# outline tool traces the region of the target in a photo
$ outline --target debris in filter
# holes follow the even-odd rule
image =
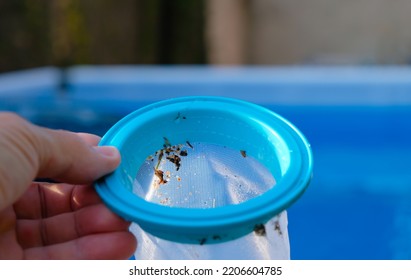
[[[178,155],[174,154],[172,155],[170,155],[166,157],[169,161],[175,165],[176,169],[177,172],[180,168],[181,164],[181,159]]]
[[[165,178],[164,180],[164,173],[163,171],[159,169],[155,169],[154,172],[154,173],[159,180],[159,184],[161,185],[162,184],[166,184],[168,182]]]
[[[155,168],[155,170],[157,170],[160,164],[163,157],[164,153],[163,149],[160,150],[155,153],[156,156],[158,153],[158,159],[157,164]]]
[[[186,142],[189,147],[193,149],[194,148],[191,143],[187,140]]]
[[[213,238],[213,240],[221,240],[221,236],[219,235],[215,235],[211,238]]]
[[[167,197],[167,198],[162,199],[160,202],[160,204],[165,205],[170,203],[170,198]]]
[[[164,135],[160,137],[158,149],[153,152],[140,167],[135,179],[138,184],[133,185],[133,192],[150,202],[166,206],[188,208],[215,208],[230,204],[239,204],[264,192],[266,188],[270,188],[275,185],[275,181],[269,172],[262,174],[254,174],[253,169],[260,169],[256,167],[258,162],[246,152],[247,159],[243,157],[241,151],[246,149],[234,149],[221,145],[190,141],[175,142],[174,138]],[[264,230],[269,230],[265,224],[265,229],[256,227],[255,236],[264,236]],[[212,235],[208,237],[208,242],[214,239]],[[220,186],[210,189],[207,185]],[[271,230],[275,228],[274,223],[270,224]],[[251,224],[252,231],[255,224]]]
[[[204,245],[206,243],[207,239],[208,238],[203,238],[199,240],[199,244],[202,245]]]
[[[171,147],[171,144],[169,140],[165,137],[163,137],[164,141],[163,147],[166,148],[167,147]]]
[[[266,236],[266,230],[264,224],[258,224],[254,226],[254,233],[258,236]]]
[[[280,222],[279,221],[275,221],[274,228],[274,230],[278,232],[279,235],[282,235],[282,230],[280,226]]]
[[[246,151],[244,150],[240,150],[241,155],[245,158],[247,157]]]
[[[184,120],[187,118],[179,112],[178,113],[175,119],[173,120],[175,121],[179,121],[183,119]]]
[[[157,156],[157,163],[154,169],[154,174],[159,180],[159,185],[165,184],[169,181],[164,178],[164,173],[159,167],[163,159],[164,155],[166,155],[166,159],[175,165],[176,171],[179,171],[181,164],[181,156],[185,157],[189,154],[186,149],[182,150],[183,144],[176,145],[172,145],[167,137],[163,137],[164,141],[163,148],[155,152],[154,156],[151,155],[147,157],[147,160],[153,161],[155,156]],[[171,177],[171,172],[167,171],[165,175],[169,180]],[[188,146],[192,148],[194,147],[188,142],[190,141],[186,141]],[[177,180],[181,182],[181,178],[177,176]]]

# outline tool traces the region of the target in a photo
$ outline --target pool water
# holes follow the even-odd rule
[[[296,259],[411,259],[411,242],[409,237],[411,228],[411,175],[410,171],[411,161],[411,111],[407,106],[363,107],[341,107],[284,109],[283,113],[304,131],[312,146],[315,162],[313,181],[303,197],[289,209],[289,230],[291,246],[291,258]]]

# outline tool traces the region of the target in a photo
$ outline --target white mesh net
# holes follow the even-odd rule
[[[165,137],[164,147],[148,157],[144,164],[139,169],[133,185],[133,192],[148,201],[170,207],[191,208],[212,208],[241,203],[262,194],[266,191],[275,186],[275,180],[271,173],[257,160],[247,154],[247,150],[235,150],[228,147],[208,143],[188,142],[177,145],[171,145]],[[254,232],[235,240],[216,244],[199,245],[177,243],[161,239],[144,232],[138,225],[133,224],[131,229],[138,239],[140,243],[135,255],[136,259],[289,259],[289,244],[287,226],[287,215],[285,211],[258,228]]]

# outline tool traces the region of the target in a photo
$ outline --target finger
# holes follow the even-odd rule
[[[101,138],[101,137],[98,136],[93,134],[85,133],[77,133],[77,135],[81,138],[87,143],[90,145],[95,146],[100,142]]]
[[[107,259],[111,260],[120,259],[127,259],[134,253],[137,246],[137,242],[133,234],[129,232],[114,232],[112,233],[106,233],[90,235],[74,240],[67,242],[44,247],[38,247],[27,249],[25,250],[24,255],[25,259],[58,259],[62,260],[85,259]]]
[[[39,128],[44,133],[39,133],[39,140],[36,142],[39,156],[39,167],[38,176],[47,177],[69,183],[89,183],[114,170],[120,162],[120,156],[117,148],[106,146],[94,146],[87,143],[84,139],[84,134],[79,134],[66,131],[61,131]]]
[[[98,204],[92,206],[86,207],[74,212],[62,214],[45,219],[31,220],[21,219],[17,221],[16,230],[17,238],[22,247],[26,248],[44,246],[70,241],[78,238],[92,234],[109,232],[124,231],[128,231],[130,224],[111,212],[102,204]]]
[[[77,135],[81,138],[88,144],[96,147],[101,139],[99,136],[87,133],[77,133]],[[49,178],[37,178],[34,180],[41,182],[54,182],[56,181]]]
[[[0,212],[0,260],[22,259],[23,251],[16,241],[16,236],[15,232],[16,220],[14,212],[12,208],[8,207]]]
[[[33,183],[18,201],[14,204],[14,208],[17,218],[22,219],[37,219],[51,217],[60,214],[77,210],[84,207],[96,204],[101,202],[101,200],[91,185],[52,184],[42,183]]]
[[[65,131],[52,130],[36,126],[11,113],[0,113],[0,146],[3,150],[0,154],[0,209],[10,205],[24,192],[34,178],[39,177],[50,178],[69,183],[89,183],[114,170],[120,162],[119,152],[113,147],[96,147],[90,144],[92,137]]]

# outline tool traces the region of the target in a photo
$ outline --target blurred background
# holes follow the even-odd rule
[[[78,64],[247,64],[257,65],[322,64],[344,65],[385,64],[409,64],[411,57],[411,31],[407,28],[411,23],[408,12],[411,7],[411,2],[404,0],[387,1],[375,0],[343,1],[333,0],[286,1],[282,0],[197,0],[193,1],[181,0],[125,0],[120,2],[112,0],[90,1],[70,0],[50,1],[16,0],[3,0],[0,4],[0,72],[50,65],[65,67]]]
[[[411,32],[410,1],[402,0],[385,1],[375,0],[342,1],[334,0],[168,0],[96,0],[1,0],[0,5],[0,110],[14,111],[37,124],[53,128],[94,133],[102,135],[117,121],[132,111],[156,101],[179,96],[208,95],[239,98],[265,106],[290,120],[303,132],[311,143],[314,155],[314,177],[307,191],[299,201],[288,210],[291,259],[411,259],[411,67]]]

